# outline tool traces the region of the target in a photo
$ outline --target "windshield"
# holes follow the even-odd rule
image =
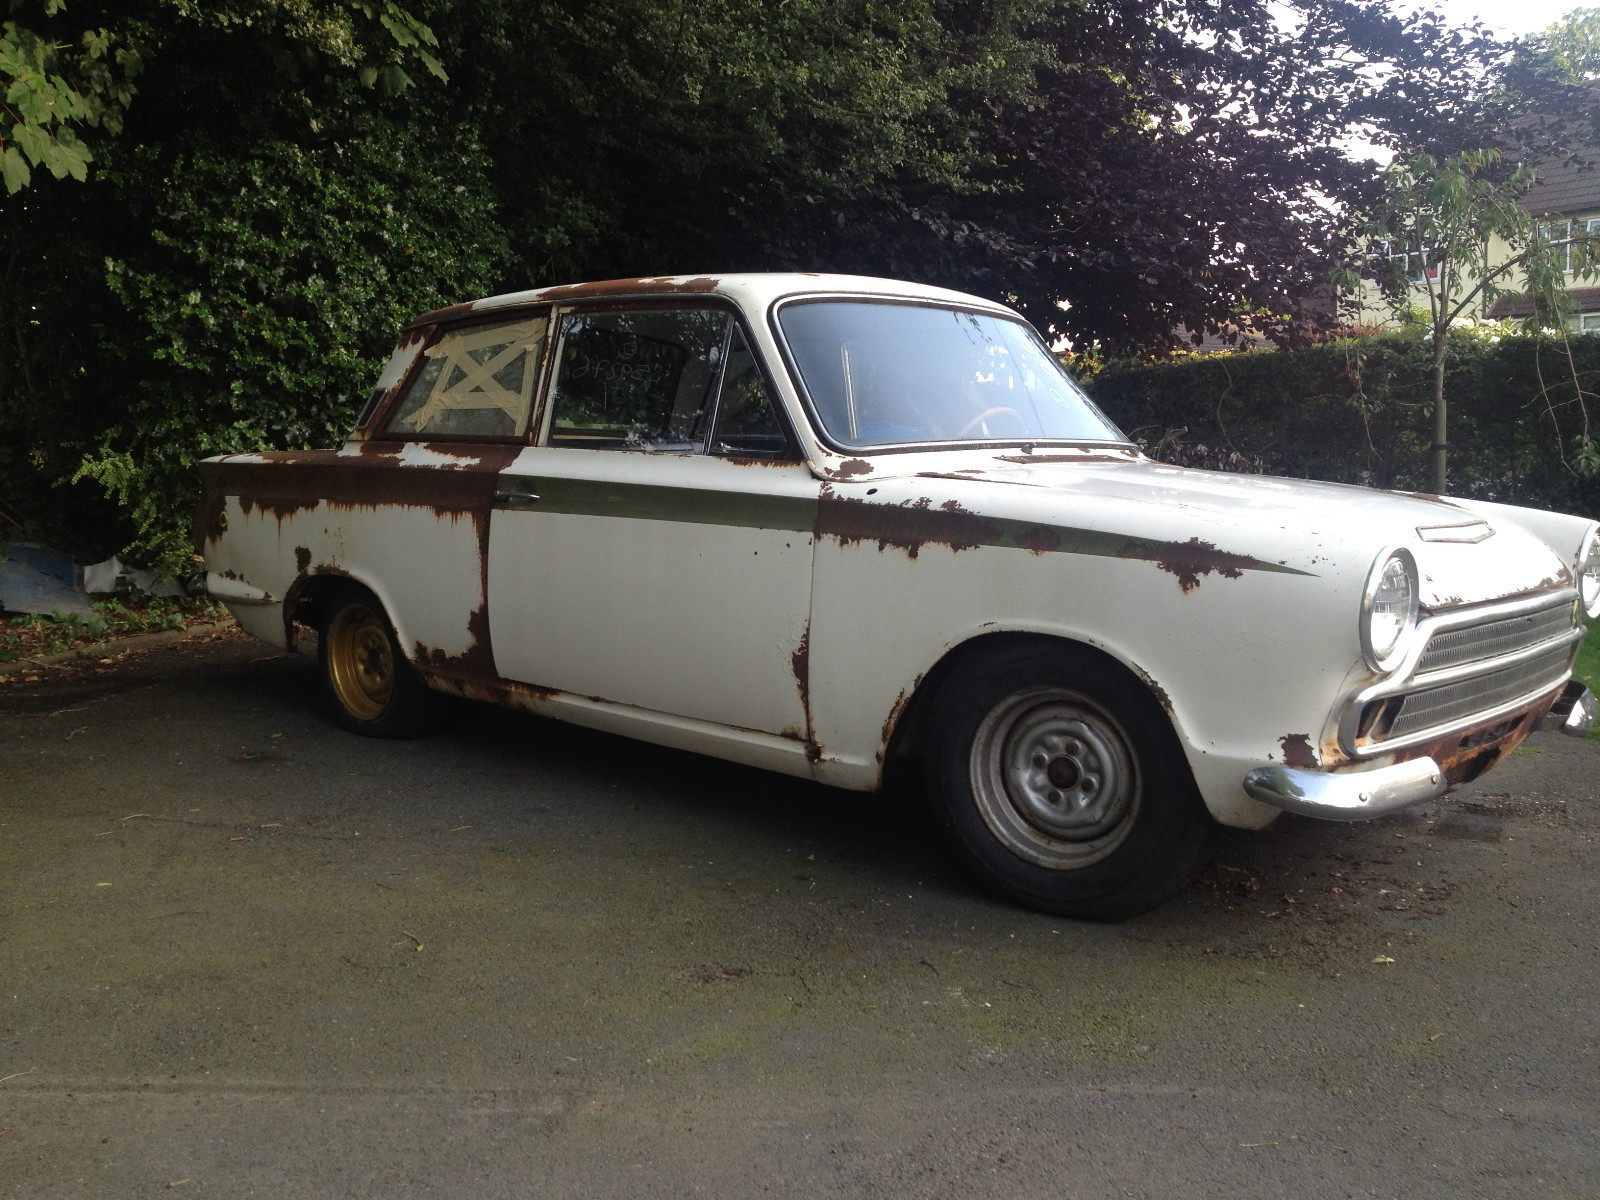
[[[918,305],[861,301],[821,300],[790,303],[779,311],[778,321],[814,408],[831,441],[848,448],[964,441],[1128,441],[1123,434],[1099,411],[1026,324],[992,315]]]

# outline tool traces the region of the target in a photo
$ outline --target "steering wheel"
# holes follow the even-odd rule
[[[1025,424],[1021,414],[1011,407],[997,406],[985,410],[966,423],[955,435],[956,440],[964,439],[987,420],[993,417],[1005,415],[1015,418],[1019,425]]]

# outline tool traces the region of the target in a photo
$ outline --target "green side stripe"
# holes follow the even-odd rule
[[[818,531],[819,498],[567,478],[501,475],[500,488],[534,493],[540,498],[528,511],[811,533]],[[1124,534],[964,513],[950,519],[958,523],[961,546],[985,545],[1033,552],[1136,559],[1197,569],[1202,575],[1216,569],[1243,570],[1306,576],[1313,574],[1282,564],[1217,551],[1201,544],[1176,545]],[[899,505],[864,503],[858,506],[842,497],[832,503],[864,519],[844,535],[850,540],[871,541],[881,536],[885,544],[902,544],[900,526],[907,525],[906,533],[930,520],[937,527],[943,513]],[[944,539],[929,529],[925,542],[936,545]],[[840,531],[824,528],[823,537]]]
[[[816,498],[604,481],[501,475],[500,488],[527,490],[541,497],[530,511],[571,515],[584,515],[802,532],[811,532],[815,527],[818,504]]]

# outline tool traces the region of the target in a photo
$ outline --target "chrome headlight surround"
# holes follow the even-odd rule
[[[1412,552],[1403,547],[1390,547],[1378,554],[1368,575],[1363,591],[1360,609],[1359,630],[1363,656],[1372,670],[1387,674],[1404,660],[1416,627],[1419,609],[1419,574]]]
[[[1583,613],[1591,620],[1600,619],[1600,524],[1591,525],[1580,547],[1576,560],[1575,574],[1580,596],[1580,603]]]

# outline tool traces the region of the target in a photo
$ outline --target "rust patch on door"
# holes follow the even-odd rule
[[[845,478],[853,477],[857,475],[870,474],[873,469],[872,464],[863,459],[853,458],[844,461],[833,473],[836,477]]]
[[[903,551],[914,561],[923,545],[941,545],[955,552],[997,542],[1002,534],[999,527],[951,499],[935,508],[928,496],[895,504],[869,502],[860,498],[838,496],[825,484],[818,501],[816,536],[833,536],[843,545],[875,540],[880,551],[893,547]]]
[[[1279,740],[1282,750],[1284,766],[1303,769],[1316,768],[1319,764],[1315,751],[1310,743],[1308,734],[1300,733],[1283,735]]]
[[[1197,537],[1192,537],[1186,542],[1149,542],[1142,540],[1130,540],[1117,552],[1120,558],[1148,561],[1175,576],[1182,591],[1186,594],[1198,588],[1201,577],[1214,572],[1226,578],[1235,579],[1242,577],[1243,571],[1256,566],[1256,560],[1249,556],[1220,550],[1216,546]]]
[[[312,556],[309,547],[300,546],[295,549],[295,557],[298,573],[304,575],[309,571]]]
[[[1059,551],[1062,539],[1057,530],[1044,526],[1031,526],[1014,535],[1013,539],[1016,545],[1036,555],[1041,555]]]

